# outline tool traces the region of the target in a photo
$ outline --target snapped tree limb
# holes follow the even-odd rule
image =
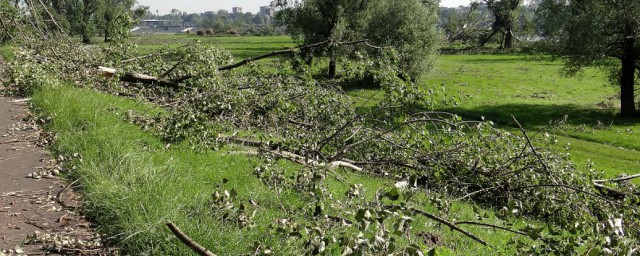
[[[182,87],[177,83],[171,82],[173,81],[162,80],[155,77],[143,74],[130,72],[122,75],[118,78],[120,81],[134,83],[140,83],[150,85],[157,85],[163,87],[171,88],[176,90],[182,88],[188,89],[188,87]],[[102,77],[109,78],[114,77],[117,73],[116,69],[99,66],[98,69],[98,75]]]
[[[180,241],[186,245],[193,251],[199,255],[204,256],[216,256],[216,255],[194,241],[184,233],[175,225],[171,222],[167,222],[166,224],[171,231]]]

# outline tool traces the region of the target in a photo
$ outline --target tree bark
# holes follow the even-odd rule
[[[509,49],[507,50],[513,49],[514,45],[514,37],[512,29],[508,28],[505,33],[504,44],[504,49]]]
[[[111,34],[112,18],[109,16],[105,14],[105,19],[104,38],[104,42],[106,43],[111,42]]]
[[[336,76],[337,61],[336,60],[336,46],[332,45],[330,45],[328,50],[329,54],[330,62],[329,60],[328,74],[330,79],[334,79]]]
[[[336,76],[336,71],[337,65],[336,60],[332,58],[329,63],[329,77],[330,79],[334,79]]]
[[[637,57],[634,48],[635,42],[635,38],[631,37],[624,38],[623,54],[620,77],[619,82],[620,82],[621,94],[620,93],[621,101],[621,116],[627,117],[631,117],[636,115],[635,97],[634,87],[635,79],[635,66]]]
[[[88,36],[88,32],[84,31],[83,30],[82,40],[83,44],[91,44],[91,39],[89,35]]]

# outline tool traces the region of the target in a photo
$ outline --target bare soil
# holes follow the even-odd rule
[[[102,247],[100,236],[95,232],[95,228],[81,213],[81,198],[71,185],[67,185],[65,180],[56,177],[65,171],[47,152],[40,144],[40,139],[44,133],[29,117],[28,99],[19,99],[0,96],[0,255],[116,255],[118,251]],[[0,75],[4,66],[0,58]],[[3,90],[2,82],[0,78],[0,90]]]

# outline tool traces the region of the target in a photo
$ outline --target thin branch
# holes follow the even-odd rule
[[[396,206],[390,206],[386,208],[388,208],[404,210],[406,210],[410,211],[415,214],[418,214],[433,220],[445,225],[452,229],[457,231],[485,246],[489,245],[484,241],[478,237],[463,229],[459,227],[454,223],[448,221],[444,219],[434,215],[421,210]]]
[[[79,181],[81,179],[77,179],[58,192],[55,199],[57,203],[66,208],[70,208],[70,206],[66,205],[66,203],[62,200],[62,196],[65,191],[66,191]]]
[[[163,78],[165,77],[174,71],[179,65],[183,63],[184,59],[180,59],[180,60],[168,70],[161,75],[160,76],[159,78]]]
[[[629,195],[628,193],[608,187],[604,185],[597,183],[594,182],[593,185],[595,188],[600,190],[601,193],[604,190],[607,196],[613,197],[615,199],[623,199]]]
[[[179,229],[177,226],[170,222],[165,223],[171,231],[180,241],[186,245],[193,251],[199,255],[204,256],[216,256],[216,255],[194,241]]]
[[[495,189],[505,187],[503,186],[494,186],[492,187],[486,188],[472,192],[464,196],[457,199],[455,200],[457,201],[465,199],[477,194],[481,193]]]
[[[511,229],[504,227],[491,224],[483,223],[479,222],[467,221],[461,221],[459,222],[455,222],[456,225],[464,224],[471,225],[475,225],[480,226],[489,227],[506,231],[521,235],[528,235],[524,232],[520,231]]]
[[[354,147],[363,143],[379,138],[396,130],[404,126],[415,123],[426,122],[435,122],[444,123],[448,125],[455,126],[455,124],[446,120],[429,118],[428,117],[426,118],[421,118],[408,120],[397,125],[387,130],[383,131],[382,132],[359,141],[357,141],[345,146],[345,147],[340,151],[345,152]]]
[[[593,197],[598,198],[612,205],[614,205],[615,204],[603,196],[571,186],[562,184],[541,184],[539,185],[532,185],[513,188],[512,190],[520,190],[528,188],[549,187],[559,187],[568,189],[573,190],[577,192],[583,193]]]
[[[125,60],[124,60],[119,63],[123,64],[134,61],[146,58],[152,57],[156,55],[159,55],[159,53],[153,53],[149,54],[140,56]]]
[[[595,180],[592,182],[597,183],[601,183],[616,182],[621,182],[631,180],[638,178],[640,178],[640,174],[634,174],[636,175],[627,176],[618,178],[602,180]]]
[[[530,139],[527,134],[525,130],[522,126],[512,114],[513,121],[514,120],[523,134],[527,142],[527,143],[534,154],[547,173],[551,173],[550,172],[547,166],[544,162],[541,157],[537,152]]]
[[[64,31],[62,27],[57,23],[54,17],[50,12],[46,6],[43,2],[44,1],[40,0],[39,1],[43,8],[57,28],[58,28],[59,32],[64,33]]]

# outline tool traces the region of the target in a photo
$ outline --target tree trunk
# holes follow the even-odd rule
[[[334,79],[336,76],[336,71],[337,63],[335,55],[336,55],[335,50],[336,52],[335,46],[330,46],[329,49],[329,59],[330,57],[329,66],[329,77],[330,79]]]
[[[82,42],[85,44],[91,44],[91,40],[90,36],[88,36],[86,32],[83,32],[82,38]]]
[[[106,21],[104,32],[104,42],[107,43],[112,41],[111,38],[111,30],[110,26],[109,21]]]
[[[513,49],[514,45],[514,37],[512,29],[508,28],[505,33],[504,44],[504,49],[511,50],[509,49]]]
[[[336,76],[336,68],[337,64],[335,59],[332,58],[329,63],[329,77],[330,79],[334,79]]]
[[[621,94],[620,93],[621,101],[621,116],[630,117],[635,115],[636,113],[634,89],[635,77],[635,70],[636,56],[634,50],[635,38],[631,37],[627,37],[624,41],[624,46],[620,77],[619,82],[620,82]]]

